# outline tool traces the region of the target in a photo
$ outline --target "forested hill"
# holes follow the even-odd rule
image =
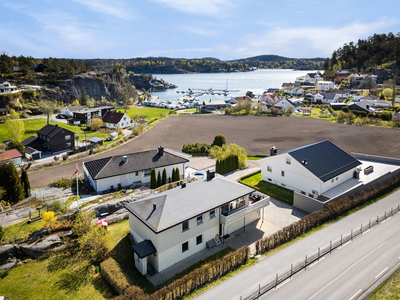
[[[189,59],[178,58],[158,57],[148,57],[146,58],[118,59],[94,59],[84,60],[85,62],[98,69],[112,69],[117,63],[125,66],[127,72],[132,71],[135,73],[169,74],[174,73],[206,73],[223,72],[246,71],[250,70],[247,65],[240,62],[224,62],[215,58]]]
[[[391,69],[395,68],[398,72],[400,65],[400,33],[395,34],[390,33],[388,34],[375,34],[364,40],[359,39],[357,43],[351,42],[348,44],[344,44],[344,46],[333,52],[332,56],[325,61],[324,68],[327,71],[339,69],[344,69],[355,70],[362,73],[371,71],[372,69],[379,68]]]
[[[311,70],[315,70],[322,69],[325,58],[310,58],[312,59],[302,58],[299,59],[295,58],[291,58],[275,55],[261,55],[242,59],[238,59],[230,62],[238,62],[246,64],[250,67],[263,68],[288,69]]]

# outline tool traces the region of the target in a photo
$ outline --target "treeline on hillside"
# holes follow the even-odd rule
[[[29,81],[34,81],[37,77],[34,67],[35,65],[42,64],[41,74],[42,73],[47,76],[49,80],[56,80],[62,78],[75,76],[75,74],[89,71],[94,69],[90,65],[84,62],[71,59],[46,58],[40,59],[36,59],[30,56],[10,56],[3,52],[0,56],[0,74],[7,78],[13,78],[24,77]],[[18,67],[16,71],[14,71],[13,67]]]
[[[324,70],[327,71],[346,69],[355,69],[359,72],[366,72],[369,68],[384,67],[393,67],[393,63],[398,69],[400,66],[400,33],[395,34],[391,33],[387,34],[375,34],[364,40],[359,39],[357,43],[351,42],[334,51],[330,59],[328,57],[324,63]]]
[[[240,59],[231,62],[238,62],[243,63],[251,67],[271,69],[287,69],[310,70],[317,70],[323,68],[324,59],[322,58],[301,59],[291,58],[275,55],[261,55],[259,56],[251,57],[244,59]]]
[[[240,62],[224,62],[214,58],[200,59],[184,59],[166,58],[162,57],[156,58],[150,57],[148,58],[124,59],[111,60],[113,59],[105,59],[85,60],[85,62],[98,69],[112,69],[115,64],[119,63],[125,65],[127,71],[132,71],[136,73],[142,73],[140,72],[148,73],[149,70],[160,70],[165,69],[165,72],[191,72],[204,73],[219,72],[242,71],[246,71],[250,69],[247,65]]]

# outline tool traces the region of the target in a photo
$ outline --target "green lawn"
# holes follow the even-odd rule
[[[370,300],[393,299],[400,299],[400,270],[398,270],[384,283],[374,291],[372,295],[368,298]]]
[[[3,228],[4,235],[1,241],[0,242],[8,244],[8,243],[12,243],[26,239],[30,234],[39,229],[43,228],[44,224],[43,220],[36,221],[29,224],[27,220],[24,221],[13,225],[11,225]]]
[[[263,193],[264,193],[277,199],[285,202],[293,206],[293,200],[294,192],[290,190],[284,188],[267,182],[262,180],[261,170],[259,172],[242,177],[239,181],[244,184],[256,189]]]
[[[128,111],[127,109],[126,115],[130,117],[134,115],[146,115],[147,117],[146,121],[150,121],[156,118],[159,118],[160,114],[169,115],[167,114],[171,111],[169,109],[165,109],[149,107],[142,107],[144,108],[138,107],[130,107]],[[123,112],[125,111],[121,109],[120,109],[117,110]]]
[[[249,156],[248,154],[247,159],[248,160],[259,160],[264,158],[268,156],[269,155],[259,155]]]
[[[43,118],[39,118],[37,119],[28,119],[23,121],[25,125],[25,133],[21,139],[24,140],[31,136],[37,136],[35,133],[47,124],[47,120]],[[68,125],[67,124],[55,121],[50,121],[50,124],[58,124],[58,126],[68,129],[72,131],[79,136],[80,140],[85,140],[85,131],[83,131],[81,127]],[[86,138],[94,137],[98,137],[103,139],[105,143],[109,143],[104,139],[110,134],[105,133],[86,131]],[[0,141],[7,139],[6,123],[2,123],[4,124],[0,124]]]

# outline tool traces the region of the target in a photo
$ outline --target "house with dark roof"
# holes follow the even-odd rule
[[[74,111],[73,114],[73,118],[68,120],[69,123],[73,125],[86,124],[90,124],[90,123],[93,118],[98,118],[103,119],[104,116],[107,112],[115,110],[113,106],[100,106],[102,107],[90,108],[85,108],[81,110]]]
[[[375,110],[369,102],[362,100],[364,101],[354,102],[350,102],[348,105],[349,110],[361,111],[368,112],[366,113],[371,112],[375,111]]]
[[[227,107],[229,105],[223,100],[210,100],[208,101],[203,101],[202,104],[197,104],[196,109],[198,112],[203,113],[210,113],[217,110],[222,109]]]
[[[23,155],[16,149],[13,149],[1,152],[0,153],[0,162],[4,161],[11,160],[15,166],[17,166],[21,164]]]
[[[262,178],[264,181],[272,183],[311,197],[316,198],[323,193],[353,178],[358,167],[362,163],[327,139],[323,141],[293,149],[279,154],[268,157],[260,161]]]
[[[44,151],[48,151],[52,153],[68,150],[73,150],[75,146],[75,134],[74,132],[62,127],[59,127],[58,124],[53,125],[48,124],[36,132],[38,137],[32,136],[21,142],[25,148],[28,147],[38,150],[39,152]]]
[[[161,145],[157,149],[121,155],[112,156],[91,161],[83,162],[84,177],[91,185],[97,193],[102,193],[107,190],[112,190],[118,187],[121,188],[129,187],[133,185],[140,185],[150,183],[151,168],[155,168],[157,175],[159,170],[162,174],[164,168],[166,169],[167,177],[172,177],[172,170],[178,168],[182,178],[184,178],[185,170],[189,165],[189,160],[186,158],[165,150]]]
[[[124,113],[111,111],[107,111],[103,117],[103,121],[106,128],[113,129],[124,128],[131,127],[131,119]]]
[[[206,179],[201,179],[125,205],[129,213],[129,222],[130,234],[134,243],[132,247],[134,252],[136,268],[143,274],[147,273],[149,264],[156,272],[161,272],[175,264],[205,249],[221,242],[222,238],[251,223],[260,219],[264,207],[269,206],[269,197],[256,191],[252,188],[246,186],[222,176],[214,176],[215,172],[208,170]]]

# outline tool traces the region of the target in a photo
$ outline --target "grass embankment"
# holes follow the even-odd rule
[[[36,132],[47,124],[47,120],[43,118],[39,118],[37,119],[31,119],[23,120],[25,127],[25,132],[22,138],[23,141],[31,136],[37,136]],[[78,135],[80,140],[85,140],[85,132],[82,127],[68,125],[64,123],[55,121],[48,122],[53,125],[57,123],[59,127],[65,128],[72,131],[77,135]],[[105,140],[109,133],[102,133],[98,131],[94,132],[90,131],[86,131],[86,138],[97,137],[103,139],[105,144],[110,142]],[[6,127],[5,123],[0,124],[0,141],[3,140],[8,139]]]
[[[169,109],[156,108],[146,107],[131,107],[126,111],[127,116],[131,117],[134,115],[143,115],[147,116],[146,120],[149,122],[153,120],[154,119],[159,118],[161,114],[166,115],[168,115],[170,111]],[[119,111],[124,112],[124,110],[118,109]]]
[[[44,221],[42,220],[37,221],[29,224],[27,220],[24,221],[13,225],[11,225],[3,228],[4,235],[0,242],[6,244],[13,243],[24,240],[25,239],[32,233],[44,227]]]
[[[262,159],[266,157],[268,157],[268,155],[256,155],[252,156],[248,155],[247,158],[247,160],[258,160]]]
[[[374,291],[372,295],[368,298],[370,300],[393,299],[400,299],[400,269],[399,269],[384,283]]]
[[[256,172],[247,175],[239,179],[239,183],[240,182],[248,186],[256,189],[265,194],[266,194],[291,205],[293,204],[293,198],[294,194],[293,191],[284,188],[267,182],[262,180],[261,170]]]

